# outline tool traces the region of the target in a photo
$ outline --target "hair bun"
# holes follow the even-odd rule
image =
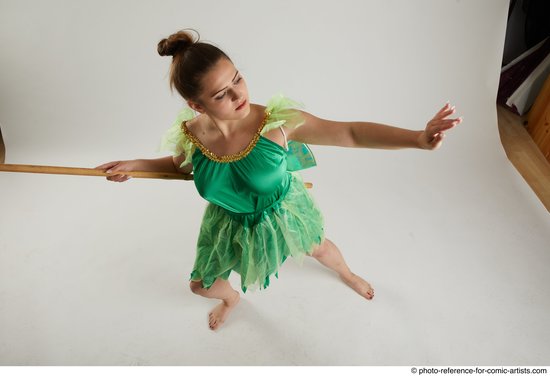
[[[181,30],[171,35],[167,38],[161,40],[158,44],[157,50],[160,56],[175,56],[183,52],[196,42],[191,34],[186,30]]]

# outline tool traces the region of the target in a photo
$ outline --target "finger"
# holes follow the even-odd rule
[[[462,118],[456,118],[458,119],[453,119],[448,122],[446,122],[442,124],[443,126],[442,130],[452,129],[453,128],[462,122]]]
[[[460,118],[450,119],[446,119],[444,123],[443,122],[443,126],[448,127],[447,129],[450,129],[454,127],[462,122],[462,117],[458,117]]]
[[[444,122],[440,122],[433,124],[429,127],[428,132],[435,133],[442,131],[448,130],[454,128],[458,123],[454,121],[446,121]]]
[[[431,149],[433,150],[439,148],[445,136],[446,135],[442,132],[435,135],[430,142]]]
[[[445,134],[444,132],[440,132],[438,133],[434,136],[434,140],[437,142],[443,140],[444,136],[445,138]]]
[[[106,173],[112,173],[120,170],[120,162],[112,162],[98,167],[97,169],[103,170]]]
[[[439,118],[442,119],[443,119],[452,114],[456,112],[456,109],[454,105],[447,110],[443,112],[441,117]]]
[[[103,170],[108,169],[120,163],[120,161],[111,161],[113,162],[109,162],[96,167],[93,169],[98,169]]]
[[[457,118],[455,119],[446,119],[437,121],[433,121],[428,124],[427,129],[430,131],[445,130],[450,129],[462,122],[462,118]]]
[[[126,167],[120,164],[113,167],[109,168],[105,170],[105,173],[112,174],[118,173],[117,175],[124,175],[119,173],[121,172],[123,172],[128,171]]]
[[[451,105],[449,101],[447,101],[444,105],[439,111],[439,112],[443,112],[444,111],[450,107],[451,107]]]
[[[428,132],[427,137],[427,138],[431,144],[435,139],[444,137],[444,130],[438,130],[434,132]]]
[[[434,116],[433,120],[439,120],[443,119],[452,114],[456,111],[456,110],[455,106],[452,106],[445,109]]]
[[[126,175],[118,174],[116,175],[112,175],[107,177],[107,180],[115,182],[122,182],[128,180],[129,177]]]
[[[438,120],[432,120],[427,124],[430,126],[437,126],[446,124],[450,124],[458,121],[458,119],[440,119]]]
[[[444,112],[448,110],[450,110],[448,109],[452,107],[451,106],[449,102],[447,102],[436,114],[434,117],[438,117],[440,115]]]

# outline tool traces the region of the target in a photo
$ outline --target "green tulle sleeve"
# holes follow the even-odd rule
[[[190,163],[195,147],[195,146],[184,133],[181,128],[181,122],[191,120],[194,116],[193,111],[189,108],[184,108],[178,115],[171,127],[166,131],[162,138],[157,151],[170,152],[173,156],[177,156],[184,154],[186,158],[181,164],[180,168]]]
[[[286,97],[280,94],[271,98],[267,104],[266,111],[270,114],[264,127],[261,132],[261,134],[266,133],[283,125],[289,128],[295,128],[300,126],[304,123],[304,119],[301,113],[295,108],[303,108],[302,104]]]
[[[288,128],[296,128],[304,124],[305,120],[300,111],[296,108],[303,108],[302,104],[279,94],[273,97],[268,103],[266,107],[266,111],[269,115],[266,124],[260,133],[263,134],[279,127],[284,126]],[[297,171],[316,166],[316,161],[312,151],[307,144],[290,140],[287,143],[288,147],[287,154],[287,171]]]

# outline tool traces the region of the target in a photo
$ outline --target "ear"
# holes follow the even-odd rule
[[[205,109],[197,102],[190,100],[188,100],[187,103],[190,108],[197,112],[201,113],[201,114],[205,112]]]

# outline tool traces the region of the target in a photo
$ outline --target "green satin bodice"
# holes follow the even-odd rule
[[[303,124],[301,113],[292,108],[299,104],[280,95],[271,99],[266,107],[264,121],[260,126],[256,139],[253,139],[244,156],[233,158],[217,157],[204,147],[200,142],[186,127],[186,122],[193,118],[193,112],[187,109],[182,112],[162,139],[161,150],[171,151],[173,155],[185,154],[186,158],[182,165],[192,162],[193,166],[194,182],[198,192],[204,199],[225,209],[234,215],[257,214],[279,202],[285,195],[288,190],[291,179],[291,171],[314,166],[315,162],[312,154],[305,144],[290,141],[291,153],[275,142],[263,136],[267,132],[283,125],[288,128],[294,128]]]
[[[290,173],[287,169],[286,156],[286,150],[278,144],[260,135],[257,142],[248,155],[241,159],[231,162],[217,162],[210,159],[197,148],[193,154],[192,161],[194,168],[194,181],[199,194],[208,201],[220,206],[234,213],[252,213],[263,210],[271,205],[286,193],[290,179]]]

